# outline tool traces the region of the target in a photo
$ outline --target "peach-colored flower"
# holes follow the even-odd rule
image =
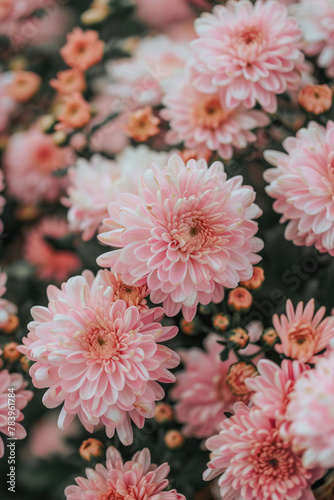
[[[85,78],[83,74],[80,70],[76,69],[69,69],[57,73],[57,79],[50,79],[50,85],[57,90],[58,93],[68,95],[76,92],[81,93],[85,90],[86,86]]]
[[[249,291],[245,288],[241,287],[237,287],[229,292],[228,300],[228,304],[233,310],[240,311],[247,311],[252,304],[253,300],[252,296]]]
[[[232,394],[239,397],[239,399],[244,401],[245,403],[248,402],[252,392],[246,384],[245,381],[248,378],[252,378],[257,376],[258,372],[256,368],[253,363],[244,361],[240,361],[231,365],[227,374],[226,381],[230,389]]]
[[[240,284],[250,290],[255,290],[259,288],[263,282],[265,278],[263,269],[261,267],[255,266],[253,268],[253,277],[246,281],[240,282]]]
[[[64,280],[77,269],[80,267],[80,260],[75,253],[67,250],[53,248],[55,247],[47,241],[47,238],[60,239],[68,235],[69,230],[66,221],[57,217],[45,216],[38,225],[27,233],[26,239],[23,250],[24,257],[35,267],[37,276],[41,279],[52,279],[60,282]]]
[[[139,142],[144,142],[150,137],[154,136],[159,133],[159,127],[157,126],[160,122],[159,118],[153,115],[151,106],[146,106],[146,107],[139,109],[135,111],[129,115],[128,121],[125,127],[125,131],[127,132],[128,136]]]
[[[15,71],[13,75],[13,80],[8,88],[8,95],[15,100],[19,102],[24,102],[29,100],[35,95],[39,88],[41,83],[41,77],[35,73],[28,71]]]
[[[334,317],[330,316],[322,319],[326,311],[325,307],[321,307],[315,315],[315,308],[314,299],[311,299],[304,308],[303,302],[299,302],[295,311],[291,301],[288,300],[286,306],[286,315],[283,314],[279,317],[276,313],[273,317],[273,324],[282,343],[275,346],[276,351],[290,358],[298,360],[303,363],[313,363],[317,361],[316,355],[328,346],[329,342],[334,336]]]
[[[91,109],[89,104],[82,96],[78,91],[72,94],[64,97],[64,106],[61,112],[57,117],[60,123],[54,128],[60,129],[69,127],[74,129],[83,127],[90,121],[91,117]]]
[[[98,39],[98,35],[97,31],[93,30],[82,31],[81,28],[75,27],[72,32],[67,35],[67,43],[60,51],[60,53],[66,63],[73,68],[85,71],[90,67],[96,64],[102,59],[104,48],[104,42]]]
[[[309,84],[304,87],[299,93],[298,97],[298,101],[301,106],[308,111],[315,114],[320,114],[330,109],[332,105],[332,92],[328,85],[313,85]]]

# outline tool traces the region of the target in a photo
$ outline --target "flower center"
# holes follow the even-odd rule
[[[203,215],[196,212],[181,214],[178,218],[174,216],[172,222],[168,224],[168,228],[176,246],[183,252],[193,253],[203,249],[213,243],[216,238],[212,229]]]
[[[124,500],[125,497],[117,492],[114,488],[113,486],[111,489],[109,489],[107,493],[100,493],[100,499],[98,500]]]
[[[296,325],[291,327],[288,333],[289,341],[293,344],[295,344],[298,349],[298,352],[308,352],[309,350],[314,348],[317,335],[317,332],[309,325]]]
[[[80,341],[85,352],[84,356],[94,360],[99,363],[105,363],[110,360],[118,360],[120,352],[126,348],[126,344],[122,343],[121,336],[116,330],[115,326],[111,320],[97,315],[95,322],[86,322],[86,332],[80,332],[78,339]]]
[[[193,114],[196,121],[202,126],[208,128],[215,129],[220,127],[223,123],[227,121],[231,113],[231,112],[224,110],[221,105],[218,97],[210,97],[205,99],[200,100],[194,103],[194,107]]]
[[[271,482],[273,478],[277,480],[287,480],[295,475],[296,471],[296,458],[292,453],[288,445],[283,442],[278,436],[278,432],[276,428],[264,441],[254,443],[251,452],[250,460],[254,465],[256,473],[262,477],[263,482],[269,481]]]
[[[264,34],[255,27],[247,27],[237,34],[234,41],[234,45],[237,55],[240,59],[249,63],[253,62],[262,50],[264,43]]]

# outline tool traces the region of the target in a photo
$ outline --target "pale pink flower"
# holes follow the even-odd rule
[[[319,359],[315,356],[326,348],[334,336],[334,317],[330,316],[323,319],[326,309],[323,305],[315,314],[315,308],[314,299],[311,299],[304,308],[303,302],[299,302],[295,311],[291,299],[286,302],[286,316],[284,313],[279,317],[276,313],[273,317],[273,325],[280,339],[281,343],[275,345],[276,351],[290,358],[295,359],[302,363],[314,363]]]
[[[275,419],[280,422],[285,418],[286,408],[289,402],[289,395],[294,388],[296,382],[304,371],[308,370],[309,366],[298,362],[284,359],[280,368],[276,363],[266,359],[261,359],[257,365],[257,369],[260,375],[246,380],[246,384],[254,393],[251,398],[253,403],[269,418]]]
[[[82,231],[82,240],[89,240],[101,224],[103,219],[108,216],[108,204],[116,199],[118,193],[127,192],[138,193],[138,180],[145,170],[150,167],[152,162],[158,163],[162,167],[167,160],[168,153],[152,151],[145,145],[141,145],[136,148],[128,147],[112,161],[98,155],[93,155],[89,161],[79,157],[75,166],[71,167],[68,172],[69,184],[67,191],[67,198],[62,199],[63,204],[69,208],[68,217],[71,229],[75,231]]]
[[[253,108],[257,101],[267,112],[274,113],[277,107],[277,94],[283,93],[289,88],[294,88],[300,78],[300,70],[303,65],[304,56],[299,50],[302,34],[295,19],[289,17],[287,7],[273,0],[265,2],[257,1],[254,6],[250,0],[241,0],[237,2],[232,0],[225,6],[216,6],[211,14],[205,13],[194,23],[199,38],[191,43],[197,55],[193,67],[194,75],[193,84],[202,92],[213,93],[220,89],[220,95],[224,106],[231,108],[243,103],[246,108]]]
[[[260,258],[256,253],[262,249],[262,241],[255,237],[258,225],[252,220],[261,214],[259,207],[254,204],[255,194],[251,187],[242,186],[242,176],[237,176],[227,180],[222,162],[216,162],[209,167],[204,160],[189,160],[187,166],[179,156],[173,154],[163,171],[155,166],[146,170],[141,180],[141,190],[139,196],[129,194],[119,195],[116,202],[109,205],[109,218],[103,222],[110,231],[99,235],[100,241],[119,249],[106,253],[98,258],[99,265],[113,268],[115,272],[120,273],[124,282],[147,282],[153,303],[162,303],[167,316],[175,316],[181,309],[187,322],[193,319],[198,303],[221,302],[224,296],[224,287],[235,288],[240,280],[248,280],[252,274],[252,264],[259,262]]]
[[[29,390],[25,390],[28,384],[19,373],[14,373],[10,374],[7,369],[0,371],[0,433],[18,439],[24,439],[26,436],[26,432],[20,422],[25,418],[20,410],[24,409],[33,396],[33,392]],[[15,410],[9,410],[8,398],[9,389],[14,389],[13,394],[13,401],[15,398]],[[15,414],[15,426],[9,425],[8,421],[9,411],[13,411]],[[5,447],[3,440],[0,435],[0,458],[4,455]],[[10,436],[11,429],[8,427],[14,427],[15,431],[14,436]]]
[[[185,66],[192,54],[189,44],[185,42],[176,42],[164,35],[159,35],[154,37],[146,37],[141,39],[138,43],[131,57],[123,59],[113,60],[107,63],[106,68],[109,75],[114,83],[108,85],[109,91],[119,98],[126,110],[132,110],[147,105],[159,105],[163,92],[161,85],[164,80],[172,78],[175,73]]]
[[[81,262],[78,256],[72,251],[55,248],[51,243],[47,241],[47,237],[55,240],[65,238],[69,233],[68,223],[63,219],[53,216],[44,216],[36,226],[27,231],[23,250],[23,254],[27,261],[35,267],[37,276],[41,279],[50,280],[55,280],[60,282],[68,278],[68,276],[80,267]]]
[[[216,151],[225,159],[230,159],[233,154],[233,148],[243,149],[251,142],[256,141],[256,135],[250,130],[268,125],[270,121],[266,114],[257,110],[248,110],[241,105],[233,109],[229,109],[222,105],[218,92],[211,94],[204,94],[197,91],[187,78],[183,84],[169,90],[161,102],[167,107],[161,111],[161,116],[169,122],[171,129],[166,135],[166,141],[169,145],[184,142],[185,147],[192,149],[204,145],[212,151]]]
[[[23,132],[16,132],[10,138],[4,156],[4,166],[8,193],[23,203],[37,203],[41,201],[45,201],[52,202],[57,200],[61,192],[64,185],[64,180],[56,178],[52,173],[57,169],[62,168],[70,164],[73,160],[73,155],[68,148],[60,148],[55,145],[50,135],[46,135],[36,128],[31,129]]]
[[[179,358],[173,351],[159,343],[174,337],[178,331],[176,327],[162,327],[160,322],[164,311],[160,308],[141,311],[135,306],[130,306],[123,300],[113,300],[113,287],[108,285],[99,273],[95,279],[91,272],[85,271],[82,276],[71,278],[59,289],[54,286],[48,286],[49,307],[33,307],[32,312],[34,319],[28,326],[29,333],[20,349],[29,359],[36,361],[30,370],[34,385],[39,388],[48,388],[42,402],[51,409],[64,403],[57,422],[60,428],[66,428],[77,415],[86,429],[91,433],[100,422],[105,426],[108,437],[112,437],[116,429],[122,444],[131,444],[133,438],[131,420],[139,427],[143,427],[146,418],[153,418],[155,410],[155,401],[163,398],[164,392],[158,382],[173,382],[175,378],[168,369],[178,366]]]
[[[301,0],[290,7],[290,12],[297,20],[302,30],[304,38],[304,45],[303,49],[306,54],[312,56],[318,56],[317,62],[320,67],[325,68],[329,77],[334,77],[334,4],[332,0]]]
[[[334,421],[333,417],[334,399],[334,351],[332,351],[328,357],[323,357],[317,364],[315,368],[303,374],[296,383],[294,389],[290,396],[291,401],[287,409],[287,417],[290,421],[289,434],[293,441],[293,446],[297,449],[305,451],[303,455],[303,463],[305,467],[313,467],[318,466],[328,468],[334,468]]]
[[[106,468],[99,463],[95,469],[86,469],[87,479],[82,477],[75,478],[77,485],[71,485],[66,488],[65,493],[67,500],[83,500],[112,499],[119,500],[123,499],[167,500],[186,500],[184,496],[178,493],[175,489],[171,490],[165,491],[169,484],[167,477],[170,469],[169,465],[165,463],[159,466],[151,463],[150,449],[146,448],[136,453],[130,461],[124,463],[119,451],[111,445],[107,450]]]
[[[185,367],[184,371],[176,373],[176,383],[171,392],[171,397],[178,402],[175,408],[177,420],[185,424],[183,428],[183,434],[188,437],[195,437],[199,438],[208,437],[216,433],[220,428],[221,422],[224,418],[224,412],[230,412],[233,408],[233,404],[241,398],[232,395],[226,380],[230,366],[237,361],[236,356],[231,352],[227,361],[221,362],[220,354],[224,347],[216,342],[222,338],[211,332],[204,341],[205,350],[195,347],[178,351]]]
[[[221,430],[219,434],[210,438],[205,443],[211,452],[208,467],[204,474],[204,479],[209,480],[220,475],[219,482],[221,498],[225,500],[242,500],[246,499],[269,500],[315,500],[310,487],[319,476],[319,471],[308,470],[304,467],[300,456],[293,451],[289,443],[285,443],[280,436],[274,420],[267,417],[257,407],[251,410],[242,403],[237,403],[234,408],[236,414],[224,420],[221,425]]]
[[[3,271],[0,275],[0,328],[4,328],[8,323],[11,314],[17,314],[17,306],[13,303],[2,297],[6,293],[7,289],[6,285],[7,281],[7,274]]]
[[[326,128],[315,122],[310,122],[307,128],[300,129],[295,138],[290,136],[282,143],[288,154],[269,150],[264,153],[265,159],[276,167],[265,171],[264,176],[265,180],[270,183],[266,190],[269,195],[275,199],[273,207],[276,212],[282,214],[280,222],[289,221],[285,231],[285,237],[296,245],[314,246],[321,252],[327,252],[334,256],[334,148],[333,144],[334,132],[334,125],[333,121],[328,121]]]

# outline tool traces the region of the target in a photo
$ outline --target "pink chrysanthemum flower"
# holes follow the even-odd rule
[[[9,437],[11,430],[7,427],[14,427],[15,431],[15,439],[24,439],[26,436],[26,431],[20,423],[24,418],[21,410],[24,409],[33,396],[33,392],[29,390],[25,390],[27,386],[27,382],[23,378],[21,374],[15,373],[10,374],[7,369],[0,371],[0,432]],[[8,395],[11,388],[14,388],[13,395],[14,393],[13,399],[15,399],[15,425],[11,426],[8,421],[9,411]],[[0,459],[4,454],[5,447],[3,440],[0,435]]]
[[[276,313],[273,317],[273,325],[280,339],[281,343],[275,345],[276,351],[290,358],[297,360],[302,363],[314,363],[319,359],[315,356],[328,346],[330,341],[334,336],[334,317],[330,316],[323,319],[326,309],[323,305],[315,314],[315,308],[314,299],[311,299],[304,308],[303,302],[299,302],[295,311],[291,299],[286,302],[286,315],[283,314],[279,317]]]
[[[296,383],[293,391],[290,396],[290,403],[287,409],[287,417],[290,421],[289,434],[292,439],[293,446],[300,450],[305,450],[303,457],[303,463],[305,467],[313,467],[318,466],[326,468],[334,468],[334,421],[333,417],[334,399],[334,351],[332,351],[328,357],[323,357],[316,366],[317,367],[303,374]]]
[[[284,442],[280,436],[274,420],[267,417],[257,407],[251,410],[242,403],[236,403],[235,408],[235,415],[223,421],[220,433],[208,439],[206,445],[211,452],[208,467],[204,474],[204,479],[209,480],[221,474],[219,480],[221,499],[228,500],[254,499],[261,500],[315,500],[310,487],[316,479],[318,471],[307,470],[302,464],[300,456],[294,452],[289,444]]]
[[[52,285],[48,287],[49,307],[33,307],[32,312],[34,320],[28,325],[30,332],[20,349],[28,358],[36,362],[30,370],[34,385],[39,388],[49,387],[42,400],[46,406],[52,408],[64,403],[58,422],[60,428],[66,428],[77,414],[87,431],[92,432],[100,422],[105,426],[108,437],[112,437],[116,429],[122,443],[129,445],[133,440],[131,418],[140,429],[144,424],[145,418],[153,418],[155,409],[155,401],[164,397],[164,392],[158,382],[172,382],[176,379],[167,369],[178,366],[179,356],[168,348],[158,344],[175,336],[177,332],[177,327],[162,327],[160,322],[163,316],[162,308],[140,311],[137,306],[130,305],[123,300],[114,300],[114,291],[99,274],[95,279],[91,272],[85,271],[82,276],[73,277],[63,284],[61,290]]]
[[[23,254],[27,261],[35,267],[37,276],[41,279],[51,280],[53,279],[60,282],[68,278],[68,276],[80,267],[81,262],[78,256],[72,251],[55,248],[46,238],[51,238],[55,240],[63,238],[69,234],[68,224],[65,220],[58,217],[50,216],[46,216],[39,222],[37,226],[29,230],[27,233],[23,250]]]
[[[161,116],[169,121],[171,129],[166,135],[166,141],[170,144],[177,144],[184,141],[185,146],[190,149],[205,146],[212,151],[217,151],[221,157],[228,159],[232,157],[233,147],[241,149],[246,147],[248,143],[256,141],[256,135],[250,130],[268,125],[271,121],[263,112],[255,110],[248,110],[241,106],[231,109],[222,106],[219,93],[209,94],[204,94],[196,90],[189,80],[175,88],[171,88],[162,101],[166,108],[161,111]]]
[[[7,289],[6,285],[7,281],[7,274],[3,272],[0,275],[0,328],[5,327],[8,323],[11,314],[17,314],[17,306],[13,303],[3,298],[3,295],[6,293]]]
[[[231,364],[237,361],[236,357],[231,353],[227,361],[221,362],[220,353],[223,349],[222,345],[216,342],[222,338],[212,332],[204,341],[205,350],[195,348],[178,350],[180,357],[185,366],[185,370],[176,374],[176,384],[171,393],[171,397],[178,402],[175,409],[177,420],[185,424],[183,428],[183,434],[188,437],[195,437],[199,438],[208,437],[214,434],[219,430],[221,422],[224,418],[224,412],[230,412],[233,408],[233,404],[241,398],[233,396],[226,380]]]
[[[297,20],[302,30],[305,43],[303,49],[306,54],[312,56],[318,56],[317,62],[320,67],[325,68],[329,77],[334,77],[334,5],[332,0],[301,0],[290,7],[290,12]]]
[[[204,13],[194,24],[199,38],[191,43],[197,56],[193,66],[195,86],[202,92],[212,93],[221,88],[221,98],[225,107],[232,108],[242,103],[248,108],[253,108],[257,102],[268,112],[275,112],[277,105],[276,96],[295,86],[299,80],[304,58],[299,48],[302,34],[295,19],[289,16],[286,6],[271,0],[264,3],[260,0],[253,5],[250,0],[229,1],[226,6],[216,6],[211,14]]]
[[[307,246],[315,245],[316,249],[334,256],[334,148],[333,144],[334,132],[334,123],[328,120],[326,128],[313,121],[307,127],[300,130],[295,138],[290,136],[283,143],[287,153],[269,150],[264,153],[265,159],[276,167],[265,171],[264,179],[271,184],[267,187],[267,192],[275,201],[273,207],[276,212],[282,214],[280,222],[289,221],[285,231],[285,237],[296,245]]]
[[[111,446],[107,450],[107,456],[106,467],[99,463],[94,470],[90,469],[86,469],[87,479],[80,477],[76,478],[77,485],[71,485],[66,488],[65,493],[67,500],[95,500],[99,499],[103,500],[112,499],[119,500],[123,499],[158,500],[185,500],[184,496],[178,493],[175,489],[171,490],[165,491],[169,484],[167,477],[170,469],[169,465],[165,463],[159,466],[151,463],[150,451],[146,448],[138,452],[133,456],[131,461],[124,463],[118,450]]]
[[[112,80],[112,83],[108,85],[108,90],[113,92],[114,96],[118,96],[121,104],[125,105],[126,109],[134,109],[148,105],[154,106],[160,103],[163,92],[160,84],[167,79],[171,79],[176,72],[185,66],[186,62],[191,58],[192,52],[188,43],[175,41],[164,35],[159,35],[152,37],[144,37],[136,45],[130,58],[112,60],[106,64],[106,69]]]
[[[174,316],[182,309],[185,319],[190,322],[195,314],[198,303],[207,304],[211,301],[218,303],[224,298],[224,287],[235,288],[240,280],[250,279],[253,265],[261,259],[256,253],[262,248],[262,241],[254,236],[257,231],[257,224],[252,220],[262,213],[258,206],[254,204],[255,194],[251,187],[242,185],[242,177],[237,176],[227,180],[222,162],[216,162],[209,167],[205,161],[188,160],[187,166],[179,156],[173,155],[163,170],[153,166],[145,171],[141,181],[142,187],[139,196],[129,194],[119,195],[116,202],[109,205],[109,218],[103,222],[110,231],[99,235],[100,240],[108,245],[121,248],[98,257],[98,263],[105,267],[113,267],[114,271],[120,274],[125,282],[147,282],[153,303],[162,303],[167,315]]]
[[[152,151],[145,145],[141,145],[136,148],[128,147],[112,161],[107,159],[100,155],[93,155],[89,161],[79,157],[75,166],[71,167],[68,172],[69,184],[67,191],[67,198],[62,199],[63,204],[69,208],[68,217],[70,228],[74,231],[82,231],[82,239],[86,241],[91,238],[102,223],[103,219],[108,216],[108,204],[116,199],[118,193],[125,192],[138,192],[138,179],[153,161],[162,166],[168,158],[168,153]]]
[[[265,416],[280,421],[284,420],[287,405],[289,402],[289,395],[293,389],[296,382],[304,371],[310,367],[297,361],[283,360],[281,367],[268,359],[258,361],[257,368],[260,375],[246,380],[247,387],[254,392],[251,398],[253,403],[262,411]]]
[[[73,160],[73,155],[68,148],[62,148],[55,145],[51,136],[43,133],[35,127],[26,131],[13,133],[8,142],[4,157],[4,168],[6,176],[6,181],[8,193],[16,198],[23,203],[32,204],[42,201],[53,202],[57,200],[64,185],[64,180],[56,178],[53,174],[54,171],[69,165]]]

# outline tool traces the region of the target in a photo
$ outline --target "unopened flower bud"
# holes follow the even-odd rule
[[[9,360],[7,361],[13,362],[17,361],[21,356],[21,354],[17,349],[18,345],[19,344],[15,342],[11,342],[7,344],[6,344],[3,349],[3,355],[4,359]]]
[[[171,406],[165,403],[161,402],[156,405],[155,412],[155,419],[158,423],[162,423],[166,422],[174,420],[173,419],[173,410]]]
[[[79,451],[81,457],[90,462],[93,458],[97,458],[101,456],[104,447],[102,442],[94,438],[90,438],[82,442]]]
[[[184,438],[179,430],[170,430],[165,434],[164,439],[166,446],[171,449],[177,449],[183,446],[184,442]]]

